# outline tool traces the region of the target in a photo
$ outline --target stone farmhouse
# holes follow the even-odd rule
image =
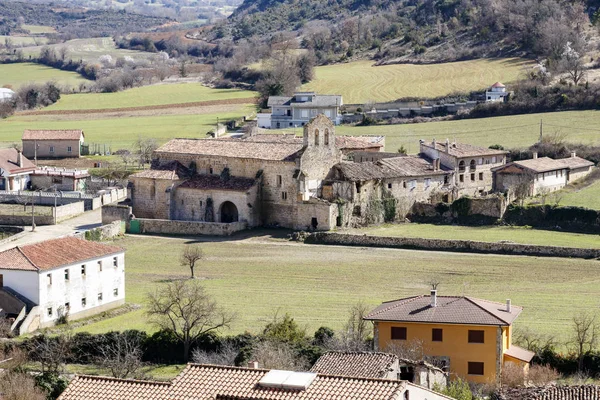
[[[12,329],[18,333],[28,333],[40,328],[51,326],[62,316],[68,315],[69,319],[84,318],[120,306],[125,302],[124,269],[124,250],[119,247],[80,239],[73,237],[65,237],[13,248],[0,253],[0,287],[3,294],[0,298],[0,308],[6,309],[5,303],[13,306],[18,300],[23,303],[22,309],[14,315],[7,315],[13,318]]]
[[[538,154],[534,153],[532,159],[512,162],[506,165],[494,169],[495,176],[494,187],[495,191],[507,191],[523,185],[528,196],[535,196],[539,194],[553,192],[561,189],[570,183],[583,178],[590,174],[595,163],[579,157],[573,152],[570,157],[562,159],[554,159],[547,157],[538,158]]]
[[[210,365],[190,364],[170,383],[121,379],[93,376],[78,376],[73,379],[58,400],[97,400],[112,399],[151,400],[267,400],[367,400],[450,400],[451,398],[406,381],[328,375],[319,373],[261,369],[256,366],[249,368]]]
[[[320,114],[324,115],[336,125],[340,123],[341,117],[339,110],[343,104],[342,95],[319,95],[314,92],[298,92],[291,96],[270,96],[268,101],[269,113],[259,113],[257,116],[257,123],[260,128],[275,129],[297,127],[301,127],[305,125],[313,118]]]
[[[388,351],[396,347],[420,345],[427,359],[435,365],[441,365],[448,371],[474,383],[492,383],[499,382],[503,365],[510,363],[520,365],[526,372],[534,353],[512,344],[512,324],[522,311],[521,307],[513,306],[509,300],[504,304],[463,296],[438,296],[437,291],[432,290],[430,296],[420,295],[383,303],[364,318],[374,323],[376,351]]]
[[[28,159],[19,151],[13,148],[0,149],[0,190],[5,191],[14,192],[27,189],[30,184],[30,175],[34,172],[36,168],[35,164]]]
[[[35,160],[38,158],[56,158],[77,157],[81,157],[81,148],[84,142],[85,133],[81,130],[25,130],[22,137],[22,145],[24,155]]]

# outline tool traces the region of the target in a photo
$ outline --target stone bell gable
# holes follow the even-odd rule
[[[335,131],[335,127],[329,118],[322,114],[319,114],[304,126],[303,141],[303,152],[300,158],[300,170],[307,181],[306,183],[312,190],[315,186],[319,186],[330,170],[333,166],[342,160],[342,153],[336,144]]]

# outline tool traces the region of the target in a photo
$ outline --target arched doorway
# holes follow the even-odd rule
[[[225,223],[238,222],[238,212],[237,208],[234,203],[229,201],[225,201],[227,202],[222,203],[220,209],[220,222]]]

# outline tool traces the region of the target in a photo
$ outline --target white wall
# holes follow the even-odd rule
[[[35,303],[39,304],[39,285],[36,271],[26,271],[2,269],[0,267],[0,272],[3,276],[3,284]]]
[[[103,307],[107,304],[123,300],[125,299],[124,251],[117,254],[93,259],[80,263],[45,271],[40,271],[38,279],[40,290],[39,302],[41,315],[41,323],[46,324],[55,320],[59,317],[59,307],[65,308],[65,304],[69,302],[69,315],[73,316],[79,313],[89,314],[95,308]],[[69,270],[69,280],[65,280],[65,270]],[[117,267],[113,266],[113,257],[117,257]],[[98,261],[102,261],[102,271],[99,270]],[[51,275],[52,283],[49,285],[48,274]],[[82,274],[82,265],[85,265],[85,275]],[[81,303],[83,298],[87,299],[85,306]],[[48,308],[52,308],[52,316],[48,314]],[[102,293],[102,300],[98,298],[98,293]],[[116,297],[114,294],[114,288],[118,293]]]
[[[567,170],[560,170],[537,174],[534,181],[534,195],[538,195],[541,189],[545,189],[551,191],[559,190],[564,187],[567,183]]]
[[[442,400],[453,399],[449,397],[420,386],[413,384],[409,382],[406,382],[405,390],[399,398],[401,400],[407,398],[411,400]],[[405,397],[405,392],[408,391],[408,396]]]

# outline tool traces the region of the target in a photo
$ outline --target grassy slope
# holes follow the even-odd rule
[[[244,98],[253,99],[257,94],[251,91],[230,89],[212,89],[204,86],[199,83],[184,83],[180,84],[166,84],[140,87],[116,93],[93,93],[65,95],[55,104],[45,110],[65,110],[98,109],[147,106],[168,104]]]
[[[560,205],[567,206],[573,206],[584,207],[592,209],[600,210],[600,180],[590,185],[579,190],[567,191],[563,191],[556,193],[556,197],[560,199]]]
[[[373,67],[373,61],[360,61],[344,64],[338,64],[316,68],[316,79],[301,88],[307,90],[314,90],[323,94],[342,94],[344,102],[348,104],[372,101],[391,101],[403,97],[436,97],[458,92],[462,93],[486,88],[497,81],[509,82],[514,81],[524,74],[524,69],[531,65],[530,61],[519,59],[480,59],[476,60],[451,63],[425,65],[403,64]]]
[[[42,65],[31,63],[17,63],[15,64],[6,64],[0,65],[0,87],[6,85],[10,85],[14,88],[30,83],[44,83],[52,80],[56,81],[59,85],[65,85],[71,87],[77,86],[83,82],[91,82],[74,72],[64,71]]]
[[[378,236],[395,236],[427,238],[482,241],[493,242],[508,240],[518,243],[572,247],[595,248],[600,247],[600,236],[592,235],[558,232],[530,229],[522,227],[496,227],[492,226],[478,227],[455,226],[423,224],[394,224],[351,230],[350,233],[366,234]]]
[[[27,30],[32,34],[37,34],[52,33],[56,32],[55,28],[49,26],[37,25],[31,25],[23,24],[21,27],[26,30]]]
[[[251,114],[253,107],[240,105],[237,111],[233,112],[190,115],[173,115],[137,117],[102,118],[101,114],[95,119],[89,119],[58,121],[53,121],[51,116],[25,116],[13,117],[0,122],[0,147],[7,147],[12,143],[20,141],[24,129],[83,129],[86,134],[86,142],[110,144],[114,149],[129,147],[139,136],[155,138],[162,143],[170,138],[179,137],[189,137],[204,138],[206,133],[215,126],[218,117],[221,121],[232,119]]]
[[[4,45],[6,39],[9,39],[13,45],[20,46],[34,46],[37,40],[38,43],[47,43],[47,38],[43,37],[21,36],[14,36],[0,35],[0,44]]]
[[[239,313],[231,332],[258,331],[275,312],[288,312],[302,325],[307,325],[310,331],[323,325],[338,329],[343,325],[349,307],[361,299],[373,307],[382,301],[427,292],[427,279],[440,278],[442,294],[466,294],[498,301],[511,298],[514,304],[526,307],[516,325],[531,328],[541,333],[553,334],[563,340],[573,313],[596,306],[600,283],[600,262],[587,260],[481,255],[395,250],[299,245],[289,245],[285,242],[258,243],[237,241],[235,237],[229,241],[201,243],[206,258],[197,268],[197,275],[205,278],[204,285],[223,307]],[[185,278],[189,272],[177,262],[179,252],[190,239],[129,236],[116,242],[126,248],[126,286],[128,302],[143,303],[147,292],[160,284],[172,279]],[[100,332],[128,328],[149,329],[142,309],[128,314],[82,327],[80,331]]]

